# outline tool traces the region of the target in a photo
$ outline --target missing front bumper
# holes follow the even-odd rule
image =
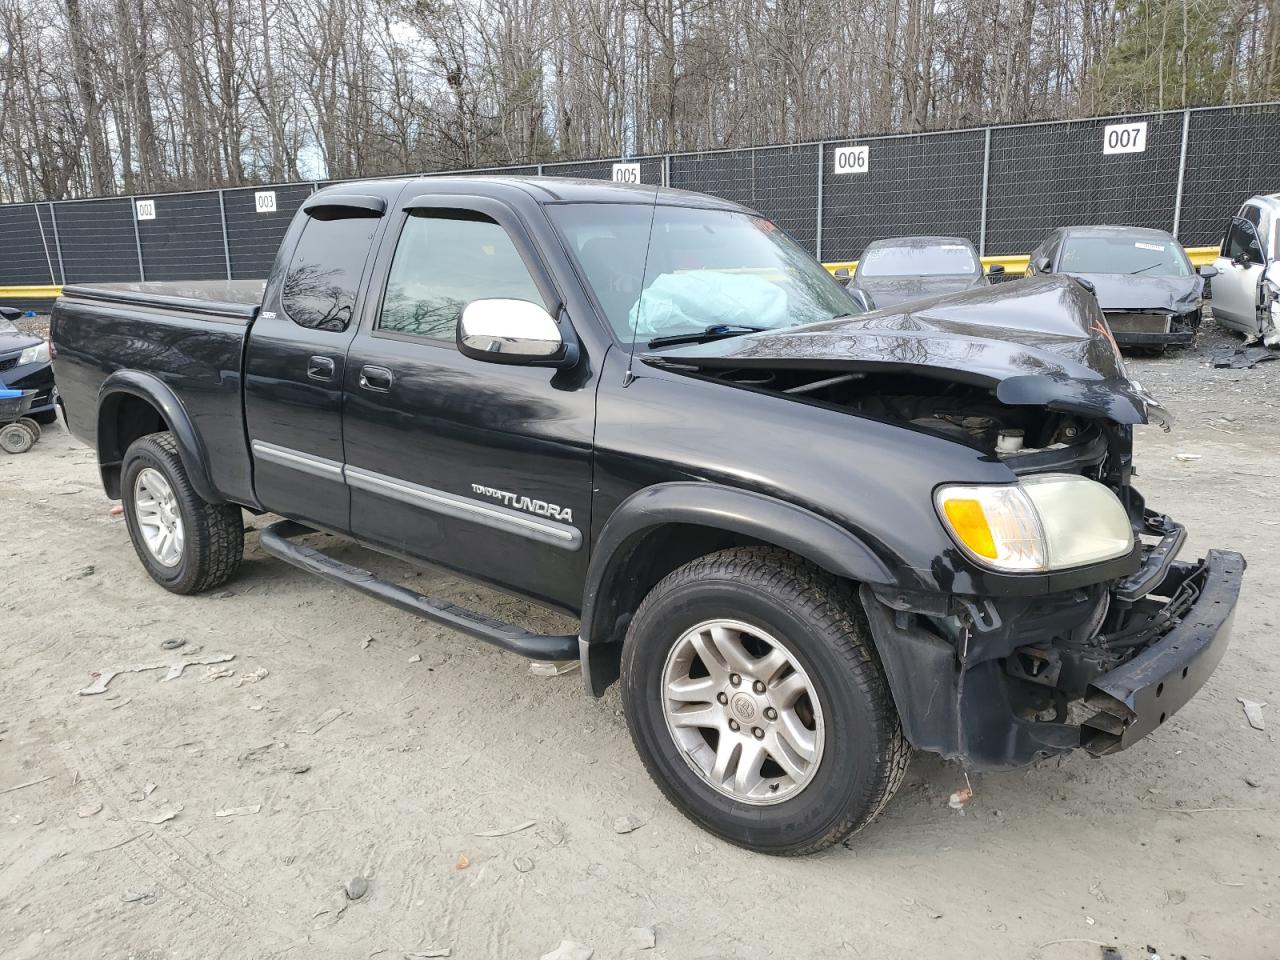
[[[1235,552],[1211,550],[1199,564],[1174,563],[1156,593],[1175,602],[1177,597],[1194,591],[1195,599],[1170,630],[1123,665],[1099,677],[1089,685],[1084,705],[1095,713],[1082,724],[1081,746],[1097,757],[1128,748],[1162,724],[1205,684],[1227,649],[1246,562],[1242,556]]]

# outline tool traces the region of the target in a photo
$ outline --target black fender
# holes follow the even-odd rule
[[[630,562],[641,543],[656,530],[677,525],[692,526],[782,547],[838,576],[873,585],[895,585],[897,581],[889,566],[854,533],[831,520],[801,506],[762,494],[709,482],[670,482],[653,485],[631,495],[611,514],[595,542],[586,578],[580,628],[580,650],[587,687],[597,697],[616,677],[616,658],[590,657],[591,647],[620,642],[637,600],[635,593],[637,572]]]
[[[193,489],[203,499],[211,503],[221,503],[226,501],[213,485],[208,468],[208,456],[201,438],[184,406],[173,390],[155,375],[135,370],[118,370],[104,380],[98,396],[97,448],[104,486],[112,499],[119,498],[119,466],[126,450],[120,448],[115,411],[121,397],[132,396],[145,400],[157,410],[175,439],[180,457]]]

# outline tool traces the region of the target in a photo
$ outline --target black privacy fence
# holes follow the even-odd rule
[[[1216,245],[1241,201],[1254,194],[1280,191],[1280,102],[1073,121],[1037,123],[614,160],[596,160],[454,172],[572,177],[656,184],[714,194],[751,207],[776,222],[809,251],[828,263],[855,260],[870,241],[889,236],[928,234],[968,237],[986,256],[1026,254],[1054,227],[1072,224],[1120,223],[1169,230],[1188,246]],[[291,217],[313,191],[328,184],[307,182],[193,192],[0,206],[0,287],[89,282],[266,277]]]

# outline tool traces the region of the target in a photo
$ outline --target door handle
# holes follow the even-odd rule
[[[393,381],[392,372],[387,368],[379,366],[363,366],[360,371],[359,384],[364,389],[375,392],[389,392]]]
[[[321,381],[331,381],[334,375],[335,365],[332,358],[321,356],[313,356],[308,359],[307,374],[310,379]]]

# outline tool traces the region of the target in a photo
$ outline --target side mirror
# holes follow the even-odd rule
[[[0,306],[0,318],[3,318],[7,320],[14,320],[18,319],[23,315],[21,310],[6,306]]]
[[[846,286],[849,284],[851,278],[850,273],[847,267],[840,267],[834,271],[833,276],[841,285]]]
[[[1034,261],[1033,265],[1036,272],[1045,274],[1052,273],[1052,264],[1048,257],[1041,256]]]
[[[987,271],[987,276],[993,278],[1000,277],[1005,274],[1005,267],[1001,264],[992,264]]]
[[[1215,266],[1206,264],[1199,267],[1197,271],[1200,276],[1205,279],[1210,279],[1218,275],[1219,272]]]
[[[472,359],[489,362],[511,364],[569,366],[577,361],[577,344],[567,344],[555,319],[541,306],[525,300],[493,298],[472,301],[464,308],[457,327],[456,342],[460,353]]]
[[[857,287],[847,287],[846,291],[853,300],[861,307],[864,312],[870,312],[876,309],[873,299],[869,293]]]
[[[1084,289],[1091,294],[1096,295],[1096,286],[1090,281],[1078,276],[1072,278]]]

